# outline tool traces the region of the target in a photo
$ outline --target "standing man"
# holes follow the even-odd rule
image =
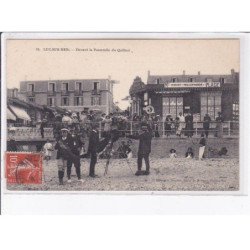
[[[223,127],[222,125],[223,121],[222,113],[220,112],[218,112],[218,115],[215,120],[216,122],[216,128],[215,137],[219,137],[220,138],[222,137]]]
[[[203,127],[206,138],[208,138],[209,131],[211,119],[209,115],[210,114],[206,114],[204,117]]]
[[[67,162],[69,159],[73,159],[71,149],[73,147],[72,138],[70,134],[69,135],[69,130],[66,128],[62,128],[61,131],[61,135],[58,139],[57,144],[56,142],[55,148],[57,151],[57,155],[56,159],[58,160],[57,165],[58,163],[58,171],[59,185],[63,185],[63,180],[64,176],[65,168],[67,168]]]
[[[90,163],[89,176],[93,178],[97,177],[99,176],[95,175],[95,166],[97,161],[97,157],[99,142],[99,137],[98,130],[99,124],[97,123],[92,123],[92,131],[91,131],[89,139],[89,143],[87,155],[90,155]]]
[[[78,157],[74,159],[76,159],[73,163],[72,159],[68,159],[67,164],[67,173],[68,183],[71,183],[71,169],[73,164],[74,164],[78,180],[78,181],[83,183],[84,182],[81,177],[80,162],[80,152],[82,148],[83,144],[78,135],[77,135],[75,130],[73,130],[72,133],[72,145],[71,152],[76,156]]]
[[[147,124],[143,123],[141,126],[142,133],[138,135],[128,135],[127,137],[131,138],[132,139],[139,139],[138,157],[137,162],[138,171],[134,174],[138,176],[141,175],[149,175],[150,171],[149,155],[151,151],[151,145],[152,135],[148,128]],[[142,160],[144,157],[146,167],[146,171],[142,171]]]

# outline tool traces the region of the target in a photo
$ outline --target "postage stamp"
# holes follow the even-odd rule
[[[42,184],[42,155],[38,153],[16,152],[6,152],[6,173],[7,183],[10,184]]]

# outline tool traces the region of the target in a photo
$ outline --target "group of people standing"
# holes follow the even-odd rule
[[[191,112],[189,111],[186,115],[185,117],[181,111],[179,114],[175,120],[174,120],[170,114],[167,115],[165,119],[165,135],[170,136],[172,132],[172,130],[175,130],[176,135],[180,137],[184,133],[188,137],[192,137],[193,135],[194,128],[193,125],[193,116]]]
[[[190,138],[193,136],[194,132],[193,118],[193,114],[189,110],[185,117],[181,111],[177,117],[174,120],[170,114],[167,115],[164,122],[165,130],[165,134],[166,136],[170,136],[174,130],[177,136],[181,137],[181,135],[184,135]],[[223,120],[221,112],[218,112],[218,115],[215,120],[216,124],[215,132],[214,136],[217,137],[221,137],[222,133],[222,124]],[[207,139],[209,134],[210,129],[210,125],[212,121],[211,116],[210,118],[209,114],[205,114],[203,121],[203,131],[202,131],[205,135]]]

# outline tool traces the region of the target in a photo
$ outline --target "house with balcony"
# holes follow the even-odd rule
[[[24,81],[20,82],[20,93],[25,97],[27,101],[35,103],[41,105],[46,105],[50,107],[58,107],[76,112],[80,112],[84,110],[98,110],[102,112],[107,113],[113,112],[113,84],[117,83],[117,81],[111,80],[110,77],[106,79],[78,79],[62,80]]]

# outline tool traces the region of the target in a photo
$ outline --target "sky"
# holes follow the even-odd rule
[[[239,72],[240,66],[240,41],[236,39],[173,40],[169,39],[163,40],[81,40],[7,40],[7,57],[6,61],[7,83],[8,88],[19,87],[20,81],[31,80],[50,80],[104,78],[111,76],[111,79],[119,81],[119,84],[114,85],[114,101],[119,103],[120,108],[126,108],[129,103],[120,100],[129,95],[129,89],[135,77],[139,75],[146,84],[148,71],[153,75],[167,75],[182,74],[183,70],[188,74],[197,74],[199,70],[203,74],[230,74],[232,68]]]

